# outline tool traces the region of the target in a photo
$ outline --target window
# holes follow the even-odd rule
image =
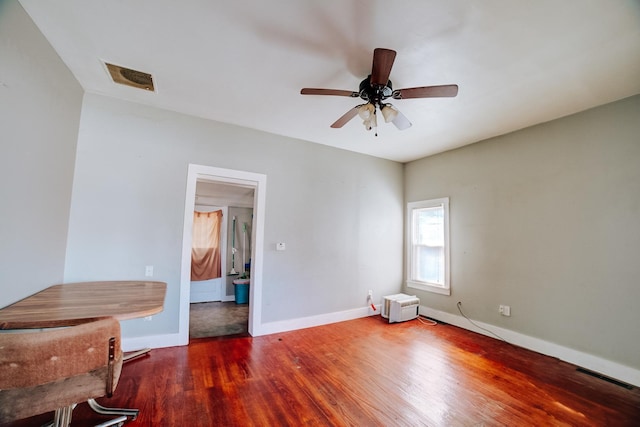
[[[410,202],[407,206],[407,287],[450,295],[449,272],[449,198],[444,198],[416,202]]]
[[[219,247],[220,239],[220,233],[222,218],[222,210],[208,212],[202,212],[194,211],[192,246],[191,277],[191,281],[203,281],[221,277],[221,255]]]

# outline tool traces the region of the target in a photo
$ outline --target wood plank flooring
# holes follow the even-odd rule
[[[238,336],[192,340],[189,346],[153,350],[150,356],[126,364],[115,394],[112,398],[97,399],[104,406],[136,407],[141,410],[140,418],[127,424],[133,426],[504,426],[640,426],[640,388],[628,389],[577,371],[575,366],[487,337],[444,324],[432,326],[418,320],[390,325],[377,316],[308,329],[260,337]],[[74,410],[74,426],[83,426],[102,421],[105,417],[91,412],[84,403]],[[41,425],[49,416],[44,415],[8,425],[12,427]]]

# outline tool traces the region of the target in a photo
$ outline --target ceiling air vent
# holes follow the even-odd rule
[[[114,82],[125,85],[150,91],[154,91],[154,87],[152,75],[147,73],[108,63],[105,64]]]

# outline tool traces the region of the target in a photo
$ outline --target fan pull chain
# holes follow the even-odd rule
[[[377,113],[375,108],[374,111],[374,116],[376,116],[374,121],[375,125],[375,137],[379,136],[378,135],[377,128]]]

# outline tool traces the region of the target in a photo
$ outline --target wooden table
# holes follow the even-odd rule
[[[99,281],[64,284],[52,286],[4,308],[0,309],[0,329],[21,329],[69,326],[85,322],[89,320],[104,317],[114,317],[119,320],[124,320],[149,316],[162,312],[166,291],[166,283],[151,281]]]
[[[125,320],[153,315],[162,311],[166,292],[166,283],[151,281],[101,281],[99,282],[85,282],[54,285],[4,308],[0,309],[0,329],[27,329],[71,326],[102,317],[113,317],[119,320]],[[109,408],[100,405],[93,399],[89,399],[88,404],[95,412],[106,415],[119,415],[113,422],[124,422],[129,417],[136,419],[139,409]],[[124,362],[148,353],[152,349],[146,348],[124,355]]]

